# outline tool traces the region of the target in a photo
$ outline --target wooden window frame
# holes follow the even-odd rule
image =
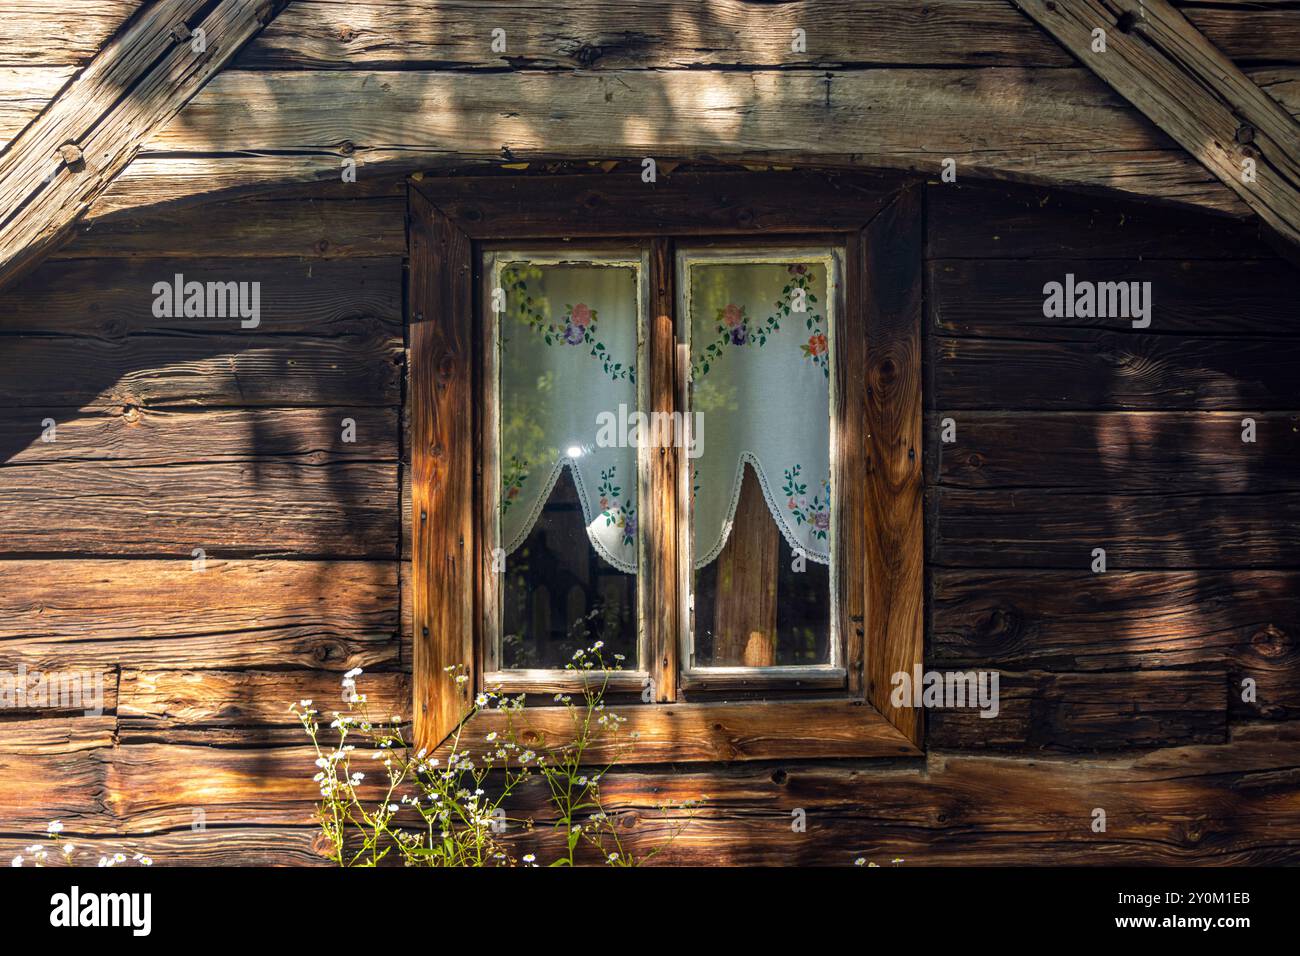
[[[647,349],[650,410],[673,408],[678,379],[674,243],[710,237],[729,244],[781,237],[832,237],[844,248],[844,317],[860,334],[838,340],[835,389],[841,472],[863,478],[836,488],[836,507],[859,520],[839,522],[840,616],[847,687],[830,697],[703,700],[688,698],[708,688],[684,686],[678,664],[681,632],[677,541],[662,530],[681,526],[676,453],[664,448],[649,457],[647,505],[642,508],[646,561],[637,579],[655,701],[619,707],[626,729],[638,731],[637,763],[919,755],[923,749],[921,711],[891,705],[892,675],[921,664],[923,641],[923,519],[921,355],[922,205],[920,184],[890,177],[802,172],[675,173],[652,185],[626,174],[413,178],[408,193],[410,375],[412,603],[415,735],[421,746],[439,747],[461,723],[482,680],[483,579],[492,573],[483,537],[481,394],[482,331],[474,283],[483,245],[571,241],[582,248],[612,240],[648,241],[651,266]],[[566,708],[541,706],[528,709],[528,729],[554,740],[570,729]],[[462,746],[501,726],[502,715],[482,710],[461,735]],[[752,678],[718,688],[733,696],[773,686]],[[458,667],[467,677],[454,693],[445,669]],[[645,520],[652,511],[668,521]]]

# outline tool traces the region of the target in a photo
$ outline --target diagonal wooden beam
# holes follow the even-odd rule
[[[283,7],[286,0],[155,0],[113,38],[0,155],[0,289],[42,258],[69,234],[76,220],[127,165],[150,136],[168,123],[200,88]]]
[[[1287,111],[1254,83],[1165,0],[1011,0],[1015,4],[1234,191],[1275,231],[1294,245],[1300,245],[1300,127]],[[1105,30],[1105,52],[1094,52],[1094,29]],[[1252,182],[1247,160],[1254,163]]]

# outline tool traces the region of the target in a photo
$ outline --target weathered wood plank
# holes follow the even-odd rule
[[[479,159],[640,158],[811,162],[937,171],[943,158],[952,157],[971,175],[1093,186],[1240,213],[1241,201],[1083,69],[937,69],[888,68],[858,72],[794,71],[737,72],[653,71],[487,73],[234,71],[221,73],[146,149],[182,153],[309,151],[352,156],[368,164],[461,163]],[[287,164],[266,174],[291,179],[303,171]],[[1103,160],[1094,148],[1098,140],[1108,143]]]
[[[236,463],[215,462],[145,465],[128,462],[76,462],[0,468],[0,501],[5,530],[0,552],[7,554],[70,552],[107,555],[189,553],[197,548],[213,554],[299,554],[379,558],[396,556],[398,488],[395,463],[348,461],[313,464],[259,458]]]
[[[927,188],[927,259],[1006,259],[1105,260],[1114,259],[1173,260],[1271,259],[1276,255],[1260,237],[1260,222],[1206,216],[1195,212],[1027,186],[975,185],[932,183]],[[1095,264],[1092,268],[1110,269],[1110,265]]]
[[[117,718],[110,713],[100,715],[41,717],[30,719],[7,719],[0,722],[0,755],[20,757],[25,756],[69,754],[111,747],[115,744],[115,733]]]
[[[303,670],[259,671],[186,671],[125,669],[122,673],[118,717],[134,731],[147,729],[165,732],[184,727],[299,726],[298,718],[288,708],[309,698],[317,710],[329,717],[336,710],[348,709],[341,687],[341,673]],[[409,674],[390,672],[370,672],[358,679],[358,691],[366,696],[369,713],[385,721],[394,714],[409,720],[411,711],[411,683]]]
[[[412,590],[414,641],[415,734],[422,747],[439,746],[469,712],[470,692],[474,689],[476,576],[483,544],[476,528],[474,501],[475,440],[474,337],[471,240],[413,188],[409,194],[410,272],[410,375],[408,391],[411,426],[411,528],[413,559]],[[459,668],[461,681],[451,682],[447,668]]]
[[[1293,409],[1297,403],[1295,380],[1300,359],[1294,338],[1246,338],[1239,336],[1179,336],[1103,330],[1027,330],[1024,339],[931,338],[932,390],[929,394],[930,408],[952,412],[963,409],[1040,410],[1237,410],[1257,416]]]
[[[0,664],[47,670],[118,665],[140,669],[185,669],[279,668],[338,669],[394,664],[397,659],[396,562],[229,561],[208,559],[204,572],[195,572],[188,551],[174,560],[122,560],[48,559],[0,561]]]
[[[924,567],[922,359],[923,256],[922,189],[908,188],[866,227],[861,237],[864,254],[866,368],[862,371],[866,384],[862,459],[865,465],[864,520],[866,698],[910,740],[919,745],[922,738],[922,717],[918,709],[893,707],[890,700],[892,674],[911,671],[924,652]]]
[[[1133,9],[1121,9],[1102,0],[1012,0],[1022,10],[1231,188],[1270,226],[1293,245],[1300,244],[1300,127],[1282,105],[1258,87],[1166,0],[1144,0]],[[1104,51],[1093,50],[1093,31],[1100,26],[1108,32]],[[1248,166],[1258,165],[1257,175],[1247,176]]]
[[[77,834],[67,841],[76,845],[74,857],[78,865],[94,866],[99,858],[121,852],[132,859],[137,852],[148,857],[154,867],[174,865],[235,867],[260,866],[296,867],[327,864],[325,844],[318,827],[198,827],[198,819],[191,819],[192,826],[177,831],[140,836],[84,836]],[[28,857],[27,849],[33,842],[32,836],[24,838],[0,838],[0,858],[10,860],[17,855]],[[36,832],[43,832],[43,826],[38,826]]]
[[[392,408],[167,410],[132,408],[110,408],[97,412],[62,410],[54,416],[53,441],[44,441],[42,422],[29,412],[14,410],[0,411],[0,474],[3,466],[114,462],[142,465],[177,465],[199,461],[226,462],[266,459],[318,466],[350,460],[395,461],[398,449],[397,410]],[[88,464],[88,473],[94,473],[96,464]],[[344,419],[350,419],[353,426],[345,429]]]
[[[169,257],[47,262],[26,279],[3,293],[0,334],[22,331],[92,336],[112,340],[131,335],[215,332],[256,341],[267,333],[300,333],[317,336],[359,334],[358,325],[368,320],[377,332],[384,331],[401,340],[402,263],[400,258],[348,259],[319,262],[283,258],[262,260],[230,258],[177,259]],[[260,325],[244,329],[238,316],[154,316],[155,283],[174,283],[177,272],[187,281],[259,283]],[[184,245],[190,238],[169,227],[156,234],[160,239]]]
[[[0,154],[0,209],[8,210],[0,224],[0,287],[32,267],[48,251],[66,238],[74,222],[134,156],[151,133],[167,124],[187,101],[283,6],[284,0],[220,0],[214,6],[199,0],[156,0],[130,21],[56,97],[40,116]],[[205,51],[196,53],[189,41],[191,26],[204,30]]]
[[[1243,413],[1204,412],[1123,412],[1035,413],[965,412],[950,416],[932,413],[926,423],[928,461],[933,479],[941,485],[966,488],[1050,488],[1064,491],[1249,493],[1270,490],[1300,491],[1300,477],[1294,464],[1300,460],[1300,412],[1255,415],[1255,442],[1243,442]],[[954,443],[942,442],[942,419],[951,417],[956,430]]]
[[[46,0],[3,0],[0,4],[0,66],[86,64],[143,4],[143,0],[82,0],[76,3],[51,3]]]
[[[403,358],[401,340],[372,320],[351,322],[352,334],[288,337],[265,335],[138,336],[109,340],[28,335],[0,337],[0,401],[40,411],[68,407],[192,405],[215,406],[392,406],[398,402]]]
[[[937,708],[929,710],[927,743],[939,749],[970,750],[1085,752],[1224,742],[1227,734],[1227,676],[1222,670],[1206,671],[1179,670],[1059,674],[1040,672],[1000,672],[997,714],[984,718],[979,709]]]
[[[1069,273],[1076,282],[1149,282],[1150,327],[1144,333],[1185,333],[1191,335],[1300,336],[1300,323],[1296,322],[1296,302],[1300,300],[1300,271],[1279,260],[1207,261],[1185,260],[1125,261],[1063,260],[939,260],[927,264],[931,328],[943,335],[1050,339],[1059,329],[1061,341],[1078,341],[1072,329],[1100,329],[1118,334],[1137,333],[1131,317],[1044,316],[1047,282],[1065,284]]]
[[[931,580],[931,630],[927,666],[1099,671],[1195,667],[1227,668],[1229,710],[1235,715],[1278,719],[1296,716],[1300,706],[1300,608],[1294,599],[1300,579],[1296,571],[1229,571],[1119,572],[1084,576],[1075,572],[934,570]],[[1256,681],[1257,700],[1242,700],[1242,679],[1249,677]]]
[[[436,65],[442,69],[543,68],[567,69],[832,66],[853,64],[1018,65],[1069,65],[1072,61],[1044,36],[1026,27],[1025,19],[1007,4],[988,0],[934,0],[921,7],[907,0],[884,0],[864,9],[846,0],[809,0],[772,6],[725,0],[704,7],[681,0],[654,0],[612,9],[595,2],[571,2],[562,9],[533,2],[496,4],[488,16],[473,2],[379,0],[343,5],[315,0],[297,0],[241,53],[236,65],[243,68],[396,69]],[[1192,7],[1183,12],[1224,52],[1235,59],[1300,60],[1300,30],[1284,8],[1228,10]],[[491,51],[489,30],[496,25],[508,31],[506,51]],[[791,29],[806,29],[807,53],[791,50]]]
[[[509,176],[422,177],[414,186],[458,227],[476,239],[516,240],[527,237],[556,238],[557,222],[563,222],[563,237],[637,236],[751,234],[756,232],[809,233],[856,229],[875,215],[904,183],[901,176],[834,171],[777,171],[758,176],[748,172],[675,172],[651,183],[643,182],[638,167],[618,173]],[[801,197],[796,209],[789,201],[791,194]]]
[[[294,256],[312,259],[359,257],[402,257],[405,253],[404,202],[398,196],[369,199],[343,200],[284,199],[251,200],[205,205],[142,218],[94,219],[77,223],[74,240],[52,254],[51,258],[159,258],[186,259],[224,257],[266,258]]]
[[[1182,746],[1139,756],[1027,760],[934,754],[925,766],[846,767],[801,763],[780,766],[709,768],[700,772],[610,773],[602,786],[608,810],[619,815],[630,845],[642,851],[664,839],[673,821],[661,818],[658,806],[710,794],[704,808],[658,864],[851,864],[854,857],[903,857],[911,863],[1282,863],[1300,859],[1299,735],[1290,725],[1235,730],[1231,744]],[[111,766],[99,754],[29,758],[0,777],[0,806],[10,827],[32,834],[54,815],[66,820],[70,833],[148,835],[168,827],[188,833],[202,807],[209,841],[219,846],[227,828],[309,826],[316,793],[310,782],[315,754],[307,747],[250,749],[127,745],[113,753]],[[534,835],[549,833],[545,786],[535,779],[515,792],[511,808],[542,823]],[[1107,808],[1108,831],[1096,835],[1090,826],[1094,806]],[[38,807],[31,798],[37,780],[48,780],[53,799]],[[807,811],[808,833],[793,834],[789,822],[795,807]],[[95,780],[99,785],[101,813],[93,800]]]
[[[1105,548],[1108,570],[1173,569],[1300,568],[1300,541],[1293,531],[1300,521],[1300,492],[1264,492],[1250,495],[1214,494],[1176,494],[1124,495],[1099,493],[1062,495],[1059,491],[1030,488],[1010,492],[939,487],[931,496],[932,562],[942,566],[1077,569],[1081,579],[1089,577],[1095,548]]]
[[[664,69],[715,66],[808,67],[865,64],[1069,65],[1070,61],[1045,37],[1026,29],[1025,20],[1005,4],[967,0],[938,0],[920,8],[907,0],[881,0],[866,11],[846,0],[812,0],[776,6],[721,0],[705,7],[682,0],[654,0],[615,8],[585,0],[558,7],[536,2],[497,3],[490,12],[468,0],[374,0],[346,5],[298,0],[236,60],[240,68],[281,69],[429,68],[452,69]],[[489,31],[496,26],[507,31],[506,50],[494,54]],[[792,51],[793,28],[806,30],[806,52]]]

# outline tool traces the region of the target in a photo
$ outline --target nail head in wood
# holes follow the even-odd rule
[[[67,165],[71,166],[83,162],[83,154],[80,148],[75,144],[70,142],[62,145],[58,148],[59,155]]]
[[[191,31],[186,24],[182,22],[171,27],[169,34],[174,41],[178,42],[184,42],[190,39],[192,35]]]

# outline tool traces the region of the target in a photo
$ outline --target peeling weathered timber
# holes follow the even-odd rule
[[[7,210],[0,224],[0,287],[10,282],[66,237],[74,221],[134,157],[152,132],[165,126],[183,106],[283,5],[283,0],[222,0],[209,10],[203,0],[156,0],[114,37],[0,157],[0,209]],[[206,40],[204,52],[196,52],[189,41],[189,27],[202,28]]]
[[[119,666],[141,669],[345,669],[397,663],[396,567],[394,562],[234,561],[207,559],[204,571],[196,571],[188,549],[171,560],[95,560],[75,558],[0,561],[0,664],[46,670]]]
[[[106,713],[97,715],[57,716],[45,715],[31,719],[6,719],[0,722],[0,755],[12,756],[72,754],[115,746],[116,717],[105,707]],[[115,693],[115,687],[110,684],[104,690]]]
[[[789,71],[703,73],[694,71],[530,72],[463,75],[429,72],[224,72],[205,88],[169,127],[152,138],[145,152],[210,153],[287,151],[327,153],[335,167],[344,154],[366,164],[434,165],[454,161],[566,158],[705,159],[836,164],[938,172],[941,160],[950,156],[971,175],[1107,188],[1238,213],[1241,201],[1083,69],[933,69],[886,68],[859,72]],[[265,173],[289,181],[303,171],[288,162]],[[1104,161],[1095,150],[1098,141],[1107,143]]]
[[[1300,243],[1300,127],[1282,105],[1262,90],[1165,0],[1143,0],[1136,4],[1111,0],[1012,0],[1084,63],[1230,187],[1269,225],[1293,245]],[[1100,26],[1107,31],[1105,51],[1093,51],[1093,31]]]
[[[928,462],[933,483],[960,488],[1051,488],[1066,492],[1086,492],[1104,488],[1112,492],[1190,492],[1237,494],[1283,490],[1300,491],[1300,411],[1252,415],[1255,441],[1244,442],[1242,412],[1109,412],[1018,413],[969,411],[950,416],[927,415]],[[952,417],[956,441],[943,442],[942,417]]]
[[[1224,671],[1141,671],[1070,674],[1039,672],[999,672],[998,712],[992,717],[981,716],[982,709],[969,699],[965,708],[936,708],[928,714],[928,743],[942,750],[978,750],[1079,752],[1224,742],[1227,735],[1227,677]]]

